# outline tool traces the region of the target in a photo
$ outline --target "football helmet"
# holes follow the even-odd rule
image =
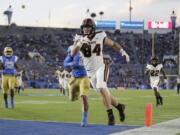
[[[91,35],[95,33],[96,26],[94,20],[90,18],[87,18],[83,20],[81,27],[81,33],[84,35]],[[91,27],[91,29],[90,33],[86,34],[84,33],[83,28],[86,27]]]
[[[6,57],[11,57],[13,54],[13,49],[10,47],[5,47],[3,53]]]
[[[154,57],[151,57],[151,64],[153,65],[157,65],[158,63],[158,58],[156,56],[152,56]]]

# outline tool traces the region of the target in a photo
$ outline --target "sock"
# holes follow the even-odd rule
[[[5,92],[4,97],[5,108],[8,108],[8,99],[7,101],[8,96]]]
[[[87,126],[88,122],[87,121],[87,112],[83,112],[82,115],[81,125],[82,127]]]
[[[159,105],[160,104],[159,100],[159,96],[156,96],[156,104]]]
[[[11,97],[11,107],[14,108],[14,97]]]
[[[114,120],[114,117],[112,109],[108,109],[107,112],[109,120]]]
[[[11,98],[11,108],[14,108],[14,90],[11,90],[11,94],[10,92]]]
[[[83,112],[82,115],[82,121],[87,120],[87,112]]]

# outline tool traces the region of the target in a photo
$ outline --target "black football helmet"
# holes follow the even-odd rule
[[[151,64],[155,66],[157,65],[159,61],[157,57],[156,56],[152,56],[154,57],[151,57]]]
[[[90,18],[87,18],[83,20],[81,27],[81,33],[84,35],[93,35],[95,32],[96,26],[94,20]],[[90,33],[89,34],[85,34],[83,30],[83,27],[91,27],[92,29]]]

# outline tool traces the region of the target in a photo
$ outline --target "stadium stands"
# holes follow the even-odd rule
[[[57,81],[54,75],[55,69],[60,65],[62,65],[63,60],[66,54],[66,50],[73,42],[73,37],[76,33],[80,33],[78,29],[47,28],[31,27],[22,27],[14,25],[9,27],[5,26],[0,26],[0,50],[1,56],[4,46],[10,46],[14,49],[14,53],[19,57],[19,63],[26,74],[25,74],[24,78],[27,87],[42,88],[58,88]],[[147,88],[147,78],[144,74],[145,65],[151,57],[151,50],[152,36],[148,32],[144,32],[144,34],[126,33],[114,33],[106,32],[109,37],[122,44],[122,45],[130,56],[131,61],[130,64],[126,64],[125,59],[119,53],[105,47],[104,49],[105,53],[110,55],[113,61],[113,63],[110,68],[110,73],[108,85],[111,87],[118,87],[141,88]],[[178,34],[170,32],[171,33],[161,34],[155,33],[155,52],[158,56],[161,62],[163,62],[163,57],[171,55],[178,55]],[[165,64],[165,66],[167,71],[170,71],[169,74],[173,73],[168,69],[173,68],[174,73],[172,74],[177,74],[177,62],[173,63],[169,62]],[[38,57],[29,58],[29,53],[38,53],[45,59],[43,60]]]

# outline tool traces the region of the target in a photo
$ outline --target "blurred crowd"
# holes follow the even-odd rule
[[[69,45],[73,45],[73,38],[75,34],[79,33],[78,29],[47,28],[29,27],[19,27],[15,25],[8,26],[0,26],[0,55],[2,55],[3,49],[5,46],[9,46],[13,48],[14,52],[19,58],[19,62],[21,69],[25,71],[23,79],[26,83],[27,87],[40,88],[58,88],[58,82],[54,75],[55,71],[58,67],[63,65],[62,63],[66,55],[66,51]],[[148,88],[148,77],[144,75],[144,72],[146,65],[150,59],[152,50],[152,35],[146,31],[142,34],[129,33],[113,32],[106,32],[108,36],[122,45],[129,55],[131,61],[127,64],[124,58],[120,55],[118,51],[115,51],[106,47],[104,49],[105,54],[107,54],[112,58],[113,62],[110,67],[110,74],[108,83],[109,87],[119,87],[138,88],[136,89],[144,88]],[[178,34],[171,32],[166,34],[159,34],[155,33],[154,38],[155,53],[163,64],[163,57],[170,55],[178,55]],[[177,69],[177,62],[169,60],[171,61],[165,62],[164,63],[165,68],[167,68],[167,72],[171,72],[170,68],[176,71]],[[32,57],[32,55],[36,55],[36,57]],[[176,72],[173,74],[177,74]]]

